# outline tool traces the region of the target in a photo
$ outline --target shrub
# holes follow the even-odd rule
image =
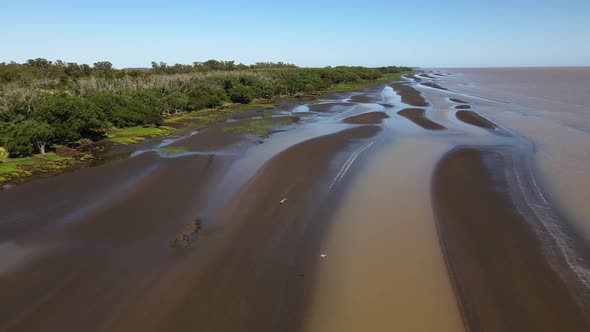
[[[5,162],[7,160],[9,156],[9,151],[2,147],[0,147],[0,162]]]
[[[90,101],[64,93],[47,95],[34,110],[33,115],[34,119],[48,124],[52,129],[55,143],[62,144],[67,144],[75,142],[84,137],[91,137],[95,136],[97,132],[103,131],[108,125],[105,114],[95,107]]]
[[[248,86],[241,85],[237,85],[237,86],[232,87],[230,91],[229,92],[229,97],[232,102],[237,103],[247,104],[249,103],[254,99],[255,95],[254,89]]]

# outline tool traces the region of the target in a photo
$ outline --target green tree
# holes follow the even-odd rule
[[[100,61],[93,64],[95,70],[108,71],[113,70],[113,66],[111,62],[107,61]]]
[[[189,97],[185,94],[177,91],[169,94],[164,97],[164,102],[166,109],[166,113],[174,113],[185,110],[187,109],[189,102]]]
[[[53,136],[53,129],[46,123],[35,120],[26,120],[13,125],[10,136],[7,142],[6,147],[13,157],[25,157],[37,152],[45,154],[47,145]]]
[[[103,134],[108,125],[105,114],[101,112],[90,102],[84,99],[64,93],[48,95],[39,104],[35,109],[33,113],[33,118],[41,122],[45,122],[51,126],[53,130],[55,142],[59,144],[67,144],[75,142],[82,138],[92,138]]]
[[[241,85],[237,85],[233,87],[232,87],[229,92],[229,97],[232,102],[237,103],[241,103],[246,104],[250,103],[255,96],[255,93],[253,88],[249,86]]]

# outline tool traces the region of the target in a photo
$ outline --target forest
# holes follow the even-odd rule
[[[58,145],[76,146],[82,140],[101,140],[110,129],[138,126],[160,126],[164,116],[181,112],[194,112],[205,109],[221,108],[231,103],[247,104],[256,100],[322,93],[339,84],[359,83],[372,81],[411,70],[411,68],[394,66],[376,68],[350,67],[301,68],[292,64],[263,62],[251,65],[237,64],[233,61],[211,61],[169,65],[162,62],[152,62],[152,68],[115,69],[109,61],[96,62],[92,65],[54,61],[38,58],[21,63],[0,63],[0,159],[25,157],[38,153],[42,154]]]

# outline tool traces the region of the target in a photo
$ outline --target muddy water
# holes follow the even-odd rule
[[[462,331],[462,325],[438,243],[429,197],[429,175],[437,159],[449,146],[427,139],[416,137],[401,140],[379,149],[349,190],[335,218],[335,226],[322,248],[325,257],[318,260],[319,277],[314,292],[313,304],[307,325],[309,331]]]
[[[457,103],[450,98],[462,98],[477,112],[484,103],[494,104],[490,108],[507,105],[505,101],[495,101],[492,97],[468,98],[455,92],[428,87],[413,81],[412,86],[421,92],[431,106],[423,107],[426,117],[449,129],[437,131],[427,130],[398,115],[398,111],[412,106],[404,104],[392,88],[387,87],[381,92],[382,102],[396,105],[385,112],[392,117],[384,121],[385,130],[372,148],[362,157],[360,169],[333,219],[332,228],[322,247],[324,257],[319,256],[315,287],[306,325],[306,331],[389,331],[393,329],[407,331],[462,331],[464,328],[441,251],[431,201],[431,177],[437,161],[452,148],[463,145],[484,146],[509,146],[522,155],[529,156],[535,155],[535,144],[509,128],[485,129],[457,120]],[[443,84],[452,79],[460,80],[457,76],[424,80]],[[496,117],[483,113],[494,121]]]
[[[549,199],[556,204],[586,239],[590,240],[590,182],[590,98],[590,66],[581,68],[516,68],[494,69],[464,69],[440,70],[454,75],[444,79],[440,84],[457,92],[456,97],[472,103],[476,110],[504,127],[514,131],[534,143],[536,151],[534,158]]]
[[[353,127],[341,121],[347,117],[370,112],[384,112],[390,117],[383,120],[381,134],[351,147],[342,158],[333,159],[333,178],[319,181],[329,193],[341,195],[340,183],[346,183],[344,197],[330,223],[331,228],[317,256],[317,272],[313,275],[296,270],[297,278],[312,285],[312,299],[305,324],[308,331],[464,331],[437,236],[430,192],[433,169],[441,156],[458,145],[498,145],[514,147],[527,156],[535,156],[546,182],[558,193],[561,184],[567,211],[584,216],[583,200],[589,201],[587,194],[567,187],[578,183],[588,171],[586,142],[590,131],[584,117],[586,106],[584,99],[568,103],[574,97],[537,99],[530,97],[526,90],[511,90],[501,95],[497,85],[485,90],[486,81],[476,84],[466,73],[434,78],[436,83],[453,90],[448,91],[422,86],[415,82],[411,84],[423,94],[431,106],[423,107],[425,117],[449,129],[436,131],[427,130],[396,113],[408,107],[390,86],[381,90],[323,99],[317,104],[300,106],[292,111],[302,118],[297,128],[273,135],[262,145],[248,144],[245,149],[229,147],[222,151],[199,150],[202,133],[186,138],[196,148],[186,155],[167,157],[152,152],[140,154],[121,163],[83,171],[85,182],[77,187],[76,174],[46,181],[45,186],[78,193],[84,188],[95,188],[92,193],[81,195],[67,204],[54,197],[47,199],[35,184],[0,193],[17,202],[0,210],[0,219],[13,222],[4,228],[22,236],[20,243],[7,231],[0,238],[0,274],[17,270],[26,257],[37,254],[20,245],[27,242],[28,233],[13,225],[32,218],[47,219],[47,210],[52,220],[61,221],[78,242],[80,234],[94,241],[121,242],[130,246],[126,257],[145,256],[148,249],[168,259],[169,251],[166,244],[177,229],[175,224],[161,225],[161,220],[183,220],[195,215],[204,216],[213,223],[216,210],[227,208],[227,199],[270,160],[282,151],[300,142]],[[502,126],[497,130],[487,130],[460,121],[455,117],[457,103],[449,98],[462,98],[475,110]],[[238,274],[233,272],[227,280],[242,286],[244,259],[259,260],[261,253],[255,250],[248,256],[242,257],[239,246],[235,248]],[[242,302],[222,314],[229,321],[243,313],[240,308],[256,307],[258,292],[248,299],[234,293]],[[574,111],[555,114],[542,107],[546,105],[569,105]],[[170,275],[170,280],[188,287],[195,281],[188,275]],[[153,304],[145,307],[155,311],[162,310],[159,293],[152,293]],[[145,246],[143,241],[132,241],[138,234],[162,244]],[[102,183],[100,174],[108,174],[117,187]],[[269,219],[273,225],[294,215],[278,215]],[[222,226],[210,233],[229,238]],[[281,271],[285,259],[267,265]],[[111,306],[107,305],[96,310],[99,315],[111,311]],[[168,209],[143,210],[144,205],[162,206]],[[252,266],[252,273],[267,273],[266,269]],[[76,290],[66,289],[62,294],[67,300]],[[174,192],[177,196],[166,196],[153,200],[163,192]],[[261,278],[252,278],[254,284],[268,286]],[[30,211],[31,199],[42,204]],[[210,171],[211,162],[220,163],[215,168],[219,173]],[[255,239],[260,230],[253,228],[249,233]],[[212,298],[219,297],[214,287],[210,287]],[[293,281],[289,278],[273,280],[279,283]],[[104,253],[105,262],[113,261],[108,253]],[[127,320],[130,325],[146,319]],[[203,169],[193,180],[194,171]],[[324,204],[323,200],[315,200],[314,204]],[[90,278],[83,283],[93,286]],[[565,169],[568,174],[560,174],[559,169]],[[200,303],[204,307],[210,307],[210,303]],[[220,307],[227,308],[220,298]],[[146,298],[137,299],[145,305]],[[116,206],[110,206],[116,197]]]
[[[396,105],[385,113],[392,117],[384,120],[385,130],[371,149],[359,158],[361,171],[355,177],[332,222],[332,228],[322,247],[323,256],[318,258],[318,271],[306,326],[306,331],[389,331],[396,329],[407,331],[463,331],[463,326],[439,244],[430,199],[430,187],[431,175],[438,159],[451,148],[461,143],[484,144],[497,139],[487,131],[463,125],[449,116],[453,107],[444,97],[435,102],[436,96],[431,96],[433,106],[425,108],[427,116],[451,129],[447,131],[428,131],[395,113],[409,106],[404,104],[392,88],[386,87],[381,93],[383,102]]]
[[[586,97],[590,92],[590,68],[542,69],[437,70],[449,76],[422,77],[422,82],[432,82],[450,90],[437,89],[412,82],[412,86],[421,92],[431,106],[423,107],[428,118],[449,129],[437,133],[419,128],[408,120],[398,117],[396,112],[406,107],[393,90],[387,87],[381,93],[384,102],[397,105],[387,112],[392,118],[385,121],[386,130],[362,161],[362,170],[354,180],[333,220],[332,229],[323,246],[324,257],[319,257],[316,286],[306,326],[308,331],[389,331],[393,329],[407,331],[462,331],[463,327],[438,241],[430,198],[431,177],[435,164],[443,154],[460,145],[508,146],[525,161],[530,159],[539,172],[532,172],[530,167],[521,165],[519,171],[531,178],[531,182],[518,190],[540,193],[542,204],[555,203],[586,237],[590,240],[590,194],[586,191],[590,184],[590,103]],[[456,116],[457,106],[461,104],[499,125],[497,129],[489,130],[459,121]],[[569,270],[586,272],[586,268],[572,263],[571,251],[566,248],[563,254]],[[460,98],[464,103],[451,100]]]

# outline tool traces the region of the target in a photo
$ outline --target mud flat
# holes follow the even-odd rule
[[[420,83],[424,86],[425,86],[441,90],[448,90],[448,89],[443,87],[436,83],[430,82],[426,82],[424,83]]]
[[[477,113],[473,111],[464,110],[456,111],[456,116],[459,120],[471,125],[487,129],[494,129],[498,127],[492,122]]]
[[[400,95],[403,102],[409,105],[420,107],[425,107],[430,105],[419,91],[412,87],[407,84],[399,83],[394,83],[389,85]]]
[[[471,106],[469,105],[458,105],[453,108],[458,109],[465,110],[467,109],[471,109]]]
[[[463,101],[464,100],[453,98],[448,99],[453,102],[458,103],[467,104],[467,102]]]
[[[480,150],[472,148],[459,148],[446,155],[440,162],[433,178],[433,194],[439,234],[456,294],[460,302],[464,319],[469,331],[589,331],[588,312],[582,305],[549,263],[544,255],[546,251],[532,226],[517,210],[510,196],[510,184],[504,174],[507,161],[503,155],[493,150]]]
[[[389,117],[386,113],[382,112],[367,112],[369,113],[365,113],[353,116],[348,117],[343,120],[343,122],[353,124],[377,124],[382,122],[382,120]]]
[[[339,194],[335,189],[327,199],[326,194],[332,172],[332,159],[352,146],[376,134],[380,129],[374,126],[361,126],[309,140],[291,147],[272,158],[233,198],[218,215],[203,214],[210,202],[212,184],[217,182],[227,169],[227,158],[213,155],[192,155],[174,158],[160,158],[152,151],[133,158],[23,186],[2,193],[2,237],[8,237],[18,246],[44,248],[43,252],[14,269],[4,271],[0,279],[0,330],[31,331],[151,331],[182,330],[191,325],[209,331],[297,331],[308,294],[315,260],[331,206]],[[170,243],[188,223],[204,215],[202,226],[190,249],[171,248]],[[56,193],[55,189],[77,194],[66,202]],[[203,146],[196,134],[184,146]],[[114,185],[104,179],[114,179]]]
[[[438,123],[433,121],[426,117],[426,112],[424,109],[408,108],[398,112],[398,114],[406,118],[422,128],[430,130],[443,130],[448,128],[443,126]]]

